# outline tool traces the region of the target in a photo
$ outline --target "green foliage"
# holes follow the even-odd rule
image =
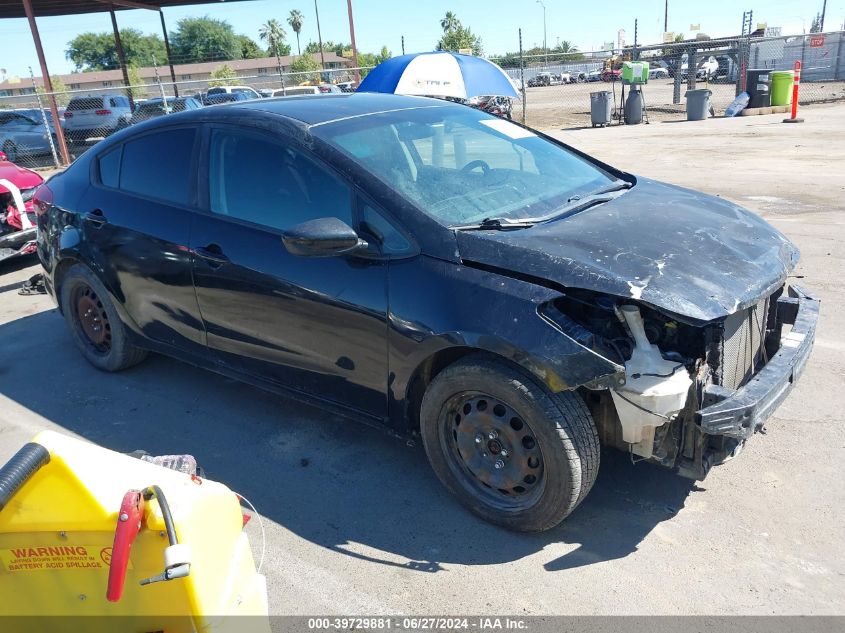
[[[297,41],[297,46],[298,54],[301,55],[300,38],[300,34],[304,21],[304,15],[298,10],[295,9],[290,11],[289,17],[287,18],[287,22],[296,35]]]
[[[77,71],[90,71],[116,69],[120,66],[113,34],[109,32],[99,33],[87,32],[79,35],[69,42],[65,52],[66,58],[74,64]],[[160,65],[167,59],[163,39],[157,35],[145,35],[137,29],[129,28],[120,31],[127,65],[142,66],[151,65],[154,57]]]
[[[177,30],[170,35],[172,51],[175,63],[189,63],[240,59],[242,54],[242,47],[241,42],[230,24],[226,21],[213,19],[206,16],[197,18],[182,18],[177,24]]]
[[[67,92],[68,89],[59,76],[52,74],[50,78],[57,106],[65,106],[69,102],[70,96]],[[46,89],[42,86],[36,87],[36,92],[42,95],[46,95]]]
[[[233,79],[237,78],[236,72],[227,64],[223,64],[210,73],[209,87],[220,86],[231,84]]]
[[[142,87],[143,81],[140,76],[137,67],[131,65],[127,67],[127,73],[129,80],[129,86],[131,86],[128,92],[130,92],[133,99],[138,99],[146,96],[146,89]]]
[[[323,52],[327,53],[332,52],[340,56],[342,56],[343,49],[350,49],[352,44],[345,44],[341,42],[325,41],[323,43]],[[318,43],[312,41],[307,44],[304,52],[307,54],[311,54],[320,53],[320,47]]]
[[[369,67],[373,67],[392,57],[391,51],[385,46],[383,46],[379,54],[365,53],[358,53],[357,64],[360,67],[367,67],[359,72],[362,79],[369,73]]]
[[[308,73],[301,75],[295,75],[293,79],[294,83],[303,83],[307,82],[320,83],[320,74],[321,64],[309,54],[298,56],[290,66],[290,72],[297,73]]]
[[[253,39],[246,35],[237,35],[238,40],[240,47],[240,57],[243,59],[255,59],[265,57],[265,52]]]
[[[817,13],[814,17],[812,21],[810,29],[810,33],[820,33],[822,30],[822,25],[821,14]]]
[[[280,22],[275,19],[270,19],[259,29],[259,36],[261,40],[267,42],[268,46],[268,53],[277,57],[290,54],[290,47],[285,43],[286,33]]]
[[[440,22],[441,28],[445,31],[443,35],[436,45],[436,50],[441,50],[457,52],[461,49],[471,49],[473,55],[481,56],[483,53],[481,38],[472,33],[471,29],[464,27],[453,12],[449,11]]]

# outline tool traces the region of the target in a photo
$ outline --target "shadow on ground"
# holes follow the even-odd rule
[[[434,573],[449,564],[482,565],[513,561],[538,552],[554,542],[573,546],[566,555],[544,563],[551,572],[624,557],[635,551],[641,541],[656,525],[676,515],[695,484],[648,464],[633,466],[626,455],[606,450],[598,480],[588,499],[561,527],[543,534],[514,534],[486,524],[462,509],[443,489],[428,466],[424,452],[383,433],[166,358],[153,356],[141,365],[120,374],[104,374],[89,366],[73,347],[61,316],[53,309],[0,326],[0,392],[64,428],[109,448],[126,452],[142,448],[153,454],[193,453],[211,478],[220,480],[250,499],[262,514],[298,536],[323,547],[361,559]]]

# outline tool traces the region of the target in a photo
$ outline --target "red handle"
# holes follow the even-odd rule
[[[115,602],[119,601],[123,592],[131,545],[134,541],[140,529],[144,508],[144,501],[141,491],[131,490],[124,495],[119,514],[113,542],[106,597],[108,601]]]

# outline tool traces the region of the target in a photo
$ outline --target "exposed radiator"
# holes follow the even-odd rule
[[[719,350],[718,356],[719,360],[714,377],[716,383],[731,389],[737,389],[748,381],[762,364],[769,304],[769,297],[754,306],[731,315],[724,321],[724,331],[718,344]]]

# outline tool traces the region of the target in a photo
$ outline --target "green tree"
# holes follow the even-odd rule
[[[817,13],[814,17],[812,21],[810,29],[810,33],[819,33],[822,29],[822,25],[821,14]]]
[[[280,23],[275,19],[270,19],[259,29],[259,36],[261,40],[268,42],[268,50],[277,58],[277,68],[281,73],[281,63],[280,56],[283,54],[281,48],[284,44],[286,33]]]
[[[393,56],[391,52],[386,46],[383,46],[379,54],[365,53],[358,53],[357,65],[363,69],[360,72],[362,78],[368,74],[371,67],[374,67]]]
[[[99,33],[87,32],[79,35],[70,41],[65,52],[66,58],[74,64],[76,71],[88,71],[116,69],[120,66],[113,34],[109,32]],[[119,31],[126,58],[127,65],[143,66],[151,64],[154,56],[161,64],[167,59],[163,39],[156,35],[145,35],[137,29],[130,28]]]
[[[459,25],[456,29],[445,33],[437,43],[435,48],[439,50],[456,52],[462,49],[471,49],[473,55],[479,56],[483,54],[483,50],[481,38],[472,33],[471,29]]]
[[[206,17],[184,18],[177,23],[177,30],[171,34],[171,46],[174,58],[179,63],[189,63],[240,59],[242,54],[242,46],[231,25],[225,21]]]
[[[300,83],[311,82],[318,83],[320,80],[320,74],[321,64],[310,54],[306,54],[297,57],[290,65],[290,72],[297,73],[306,73],[308,74],[296,75],[293,79],[294,83]]]
[[[288,24],[295,33],[296,34],[298,55],[301,55],[300,38],[300,34],[304,21],[304,15],[298,10],[295,9],[290,11],[289,17],[287,19]]]
[[[127,68],[127,73],[129,80],[129,88],[128,92],[130,92],[133,99],[145,98],[146,94],[146,88],[142,87],[144,82],[141,78],[137,67],[130,65]]]
[[[53,92],[55,96],[57,106],[66,106],[71,96],[67,92],[68,89],[59,76],[55,75],[51,75],[50,78],[52,86]],[[36,87],[36,92],[41,95],[45,95],[47,90],[42,86]],[[46,107],[47,103],[44,104]]]
[[[461,25],[454,12],[448,10],[444,17],[440,22],[441,27],[445,33],[457,30]]]
[[[343,50],[351,48],[351,44],[345,44],[341,42],[325,41],[324,40],[322,48],[323,52],[332,52],[341,57]],[[318,43],[311,41],[306,45],[305,54],[320,54],[320,47]]]
[[[240,55],[242,59],[255,59],[265,57],[265,52],[253,39],[246,35],[241,34],[237,36],[240,47]]]
[[[223,64],[210,73],[209,87],[222,86],[232,83],[232,80],[237,78],[236,72],[227,64]]]

